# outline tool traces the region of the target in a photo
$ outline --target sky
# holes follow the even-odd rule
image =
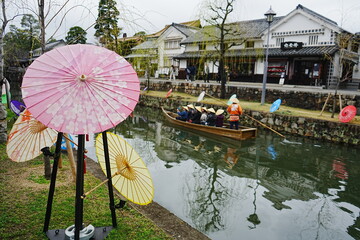
[[[123,28],[122,33],[127,33],[127,36],[131,36],[135,33],[141,31],[148,33],[153,33],[159,31],[167,24],[184,22],[199,19],[201,15],[205,10],[202,4],[205,0],[117,0],[117,6],[120,12],[120,19],[118,25]],[[235,9],[231,16],[231,21],[248,20],[264,18],[264,14],[271,6],[278,16],[283,16],[295,9],[298,3],[338,23],[339,26],[353,33],[360,32],[360,0],[306,0],[298,1],[290,0],[286,1],[282,0],[236,0]],[[64,14],[60,14],[48,25],[46,38],[52,36],[57,39],[64,39],[69,28],[75,26],[79,26],[88,31],[87,37],[89,42],[95,42],[93,25],[97,17],[98,0],[68,0],[68,4],[63,8],[62,12],[69,12],[63,19]],[[59,9],[67,0],[51,0],[51,8],[48,19],[54,15],[56,9]],[[30,5],[30,9],[36,11],[36,0],[26,0]],[[9,16],[16,11],[20,11],[10,7]],[[10,0],[13,1],[25,1],[23,0]]]

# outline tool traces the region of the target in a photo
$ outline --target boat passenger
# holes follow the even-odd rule
[[[218,127],[223,127],[224,117],[223,112],[224,114],[224,110],[222,109],[218,109],[215,114],[216,116],[216,121],[215,126]]]
[[[207,109],[204,107],[203,106],[201,115],[200,120],[200,124],[205,125],[206,125],[208,116]]]
[[[211,126],[215,126],[216,120],[215,110],[213,108],[209,108],[211,109],[208,109],[208,112],[207,125]]]
[[[239,123],[240,115],[241,115],[243,111],[239,103],[239,100],[236,98],[232,98],[229,100],[233,103],[232,104],[228,106],[227,111],[230,115],[229,121],[230,123],[230,129],[232,129],[235,127],[236,130],[240,129],[239,128]]]
[[[192,120],[193,115],[195,114],[196,110],[193,104],[191,104],[187,105],[187,106],[189,110],[188,111],[188,116],[187,120],[188,122],[191,118]]]
[[[190,122],[198,124],[200,124],[201,110],[202,110],[200,106],[197,106],[195,107],[196,111],[190,120]]]
[[[188,114],[186,105],[185,107],[183,106],[184,107],[179,107],[177,113],[178,113],[178,117],[175,118],[182,121],[186,121],[187,119]]]

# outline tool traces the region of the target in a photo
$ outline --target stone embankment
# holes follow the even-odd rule
[[[309,118],[281,115],[274,113],[270,113],[250,110],[244,112],[250,116],[284,135],[287,133],[292,135],[305,137],[315,139],[322,141],[329,141],[337,143],[342,143],[360,146],[360,125],[348,124],[341,123]],[[139,104],[145,106],[159,108],[162,106],[167,110],[175,109],[179,106],[194,103],[170,98],[169,99],[159,98],[143,95],[142,94],[139,103]],[[248,126],[254,126],[261,127],[259,123],[243,115],[241,119],[241,124]],[[219,108],[219,106],[202,104],[208,108],[212,107]]]

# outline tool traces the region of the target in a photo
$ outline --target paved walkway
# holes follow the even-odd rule
[[[266,89],[272,89],[285,90],[303,92],[317,92],[326,94],[329,93],[334,93],[335,89],[323,89],[322,87],[312,86],[289,85],[269,84],[270,83],[266,84]],[[214,85],[220,85],[220,83],[218,83],[214,80],[210,80],[210,83],[206,83],[205,84],[203,80],[196,80],[192,82],[186,82],[185,80],[181,79],[171,80],[150,78],[151,83],[152,82],[157,82],[166,81],[171,82],[173,81],[177,83],[199,84]],[[230,82],[226,84],[228,85],[226,86],[234,86],[251,88],[255,88],[262,89],[262,83],[239,82]],[[355,95],[360,96],[360,91],[358,90],[348,90],[340,89],[342,90],[338,90],[338,94],[345,95]],[[141,83],[146,81],[146,79],[144,78],[140,78]]]

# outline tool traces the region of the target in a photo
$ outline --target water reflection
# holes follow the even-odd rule
[[[300,138],[285,141],[272,133],[260,134],[256,139],[239,142],[224,142],[218,138],[212,138],[187,132],[166,123],[158,110],[139,108],[135,113],[135,117],[128,119],[113,130],[126,138],[146,162],[154,180],[155,190],[155,200],[188,223],[214,239],[253,239],[360,239],[359,224],[360,189],[358,183],[360,179],[360,164],[358,158],[360,150],[355,148],[316,142]]]

